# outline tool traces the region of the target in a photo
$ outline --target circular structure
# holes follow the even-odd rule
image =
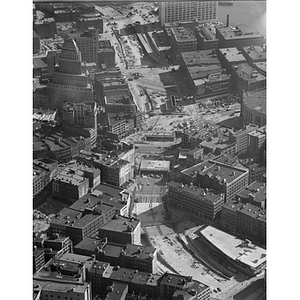
[[[252,123],[256,124],[260,127],[266,125],[266,89],[262,89],[264,90],[259,90],[251,92],[246,92],[243,96],[243,100],[241,110],[241,115],[243,123],[244,124],[248,124]]]

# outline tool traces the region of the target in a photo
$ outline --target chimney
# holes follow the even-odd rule
[[[229,27],[229,14],[227,14],[227,18],[226,27]]]

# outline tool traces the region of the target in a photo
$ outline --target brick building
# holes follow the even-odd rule
[[[237,201],[246,204],[248,203],[264,209],[266,208],[266,183],[258,181],[253,181],[252,183],[243,190],[241,192],[237,193],[236,197]]]
[[[221,223],[223,228],[233,233],[238,234],[244,237],[255,241],[265,245],[266,243],[266,210],[258,206],[249,203],[245,204],[241,202],[230,201],[222,207],[221,216]]]
[[[141,240],[141,224],[139,220],[133,218],[129,218],[122,216],[115,216],[113,219],[101,227],[98,232],[100,238],[104,238],[106,237],[109,241],[113,243],[124,244],[140,244]]]
[[[192,184],[188,185],[173,181],[168,183],[168,202],[172,205],[179,209],[183,210],[207,220],[213,221],[221,210],[222,206],[224,203],[224,195],[214,191],[197,187]]]
[[[240,155],[245,153],[248,151],[249,143],[249,136],[248,134],[256,130],[259,127],[255,124],[250,124],[246,126],[245,126],[241,129],[237,131],[232,130],[230,131],[229,132],[229,139],[230,141],[235,143],[235,153],[236,155]]]
[[[197,40],[197,49],[200,50],[214,49],[218,48],[218,40],[209,28],[208,26],[196,26],[195,31],[195,36]]]
[[[117,152],[109,153],[106,152],[100,153],[88,151],[82,151],[77,158],[78,160],[87,164],[95,167],[101,170],[101,181],[116,186],[122,186],[126,182],[133,178],[134,156],[135,151],[134,147],[128,148],[121,146]]]
[[[197,186],[204,188],[212,189],[225,194],[225,202],[229,201],[235,198],[235,195],[242,190],[248,185],[249,175],[249,171],[246,169],[230,166],[216,161],[208,160],[210,161],[205,161],[196,165],[181,171],[182,180],[189,183],[193,182]]]
[[[89,185],[89,179],[84,176],[84,172],[70,169],[67,169],[60,172],[53,180],[52,185],[52,189],[53,197],[64,201],[68,201],[73,202],[77,200],[83,196],[88,193]]]
[[[99,228],[108,221],[115,215],[115,207],[111,204],[103,203],[101,204],[97,204],[92,207],[88,207],[82,211],[80,209],[66,208],[62,209],[52,220],[50,224],[50,230],[49,228],[51,234],[56,233],[69,236],[74,245],[78,243],[87,237],[94,236],[97,234]]]
[[[265,40],[263,35],[250,29],[247,25],[242,24],[234,27],[224,26],[216,26],[216,37],[219,41],[219,47],[221,48],[240,47],[244,47],[254,45],[264,45]]]
[[[37,34],[42,38],[53,38],[56,33],[56,24],[54,19],[52,18],[46,18],[42,19],[37,19],[34,21],[33,28],[36,33]]]
[[[79,243],[74,247],[74,253],[82,255],[91,256],[95,255],[96,259],[100,261],[108,262],[112,265],[117,265],[121,267],[130,268],[135,269],[139,271],[152,273],[156,273],[157,267],[157,251],[155,248],[148,246],[144,246],[132,244],[128,244],[124,245],[108,242],[108,239],[105,238],[101,240],[94,238],[85,238]]]
[[[99,34],[103,33],[103,19],[99,13],[89,13],[87,14],[82,14],[81,17],[78,18],[77,25],[80,30],[86,30],[91,27],[93,27],[97,29],[99,33]]]
[[[204,97],[208,97],[217,96],[228,94],[231,90],[231,77],[221,65],[221,61],[218,57],[215,50],[213,49],[211,50],[206,50],[186,52],[181,53],[180,60],[180,65],[183,76],[187,79],[187,83],[189,87],[192,91],[196,99],[200,99]]]

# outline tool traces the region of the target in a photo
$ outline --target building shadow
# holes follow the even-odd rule
[[[241,117],[238,116],[234,117],[221,121],[218,123],[216,124],[218,125],[234,128],[241,129],[240,118]]]

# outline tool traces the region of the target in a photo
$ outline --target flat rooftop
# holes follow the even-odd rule
[[[205,140],[199,144],[202,146],[202,147],[208,149],[212,152],[216,154],[215,150],[216,151],[225,149],[233,145],[234,143],[235,142],[231,142],[223,137],[214,137],[210,139],[212,140]]]
[[[213,64],[211,65],[200,66],[196,65],[192,66],[188,66],[188,70],[191,76],[194,81],[198,79],[207,78],[209,75],[217,73],[221,73],[223,69],[221,66],[222,65],[217,65]],[[223,74],[221,75],[226,75],[227,78],[228,76],[227,74]]]
[[[34,285],[40,285],[42,291],[57,292],[62,293],[66,293],[70,291],[73,291],[73,293],[77,293],[81,294],[85,293],[89,286],[89,283],[76,284],[76,283],[64,283],[48,281],[36,279],[34,279],[33,282]]]
[[[60,258],[61,261],[65,261],[78,264],[84,264],[88,261],[92,260],[92,258],[88,256],[80,255],[72,253],[65,253]]]
[[[120,195],[124,190],[124,189],[114,186],[111,185],[106,183],[101,183],[96,187],[94,188],[98,191],[101,191],[104,196],[108,197],[113,198],[113,197],[117,199],[121,196]]]
[[[247,92],[244,98],[244,102],[247,107],[251,109],[256,110],[261,113],[265,114],[266,112],[266,89],[262,89],[264,90],[253,91],[251,92]]]
[[[244,198],[253,197],[254,201],[260,202],[266,200],[266,183],[257,181],[255,181],[253,182],[243,190],[237,194],[237,198],[238,197]]]
[[[248,54],[252,61],[262,60],[266,60],[266,48],[262,46],[249,46],[247,47],[243,47],[243,50]]]
[[[83,212],[82,212],[68,208],[63,208],[51,221],[50,226],[53,225],[63,225],[67,227],[71,227],[82,228],[86,226],[92,222],[96,219],[101,217],[103,216],[91,214],[93,213],[84,215]]]
[[[128,290],[128,285],[126,284],[121,283],[117,282],[113,282],[112,288],[108,293],[106,296],[105,300],[120,300],[120,299],[126,290],[127,288]]]
[[[209,174],[209,172],[212,176],[216,177],[219,176],[221,181],[225,179],[228,184],[232,182],[247,172],[248,172],[248,170],[231,166],[223,164],[219,162],[215,162],[211,160],[207,161],[205,161],[182,171],[182,173],[187,175],[190,176],[195,176],[199,171],[199,174],[203,176]]]
[[[220,61],[215,52],[215,50],[199,50],[201,51],[182,52],[181,55],[184,62],[186,66],[187,66],[200,65],[198,66],[214,64],[220,65]]]
[[[230,155],[228,154],[224,155],[225,154],[221,155],[217,156],[216,157],[212,159],[212,161],[216,161],[225,164],[242,168],[244,168],[244,167],[240,162],[238,156],[234,155]]]
[[[205,42],[210,41],[219,41],[216,38],[214,33],[210,30],[208,26],[196,26],[195,30],[198,31],[199,35],[203,38]]]
[[[243,64],[238,64],[236,72],[237,72],[238,76],[246,81],[248,81],[248,83],[252,83],[254,82],[266,80],[266,76],[265,76],[258,72],[255,68],[251,67],[248,63],[241,63]]]
[[[101,195],[97,196],[98,197],[91,195],[93,194],[87,194],[79,199],[68,208],[78,211],[83,212],[87,210],[93,211],[94,210],[100,213],[101,211],[104,215],[105,214],[109,211],[114,208],[114,202],[111,202],[109,198],[105,196]]]
[[[137,227],[140,222],[139,220],[133,218],[129,218],[121,216],[117,216],[117,217],[113,219],[101,227],[100,230],[104,230],[122,232],[131,232],[129,231],[128,230],[129,226],[132,226],[133,230]]]
[[[98,49],[97,53],[98,52],[99,53],[106,52],[104,53],[109,52],[115,53],[113,52],[115,52],[114,48],[110,47],[112,48],[107,47],[106,48],[102,48]]]
[[[201,235],[206,238],[209,242],[230,258],[235,261],[239,261],[252,268],[256,268],[263,263],[266,263],[266,250],[255,245],[245,245],[244,241],[234,236],[217,229],[211,226],[208,226],[200,231]]]
[[[89,272],[94,273],[95,271],[95,273],[103,275],[107,271],[111,270],[113,267],[110,266],[110,263],[106,262],[90,260],[85,263],[86,268]],[[108,275],[106,278],[109,277]]]
[[[240,214],[244,214],[252,218],[257,219],[263,222],[266,222],[266,210],[253,204],[249,203],[244,203],[231,201],[226,203],[225,203],[223,207],[231,210]]]
[[[87,178],[80,176],[76,174],[70,174],[66,172],[62,171],[60,174],[56,175],[57,176],[53,179],[56,181],[63,182],[71,185],[78,186],[82,184],[83,182],[87,181]]]
[[[265,62],[257,62],[253,64],[258,68],[258,69],[264,73],[266,73],[267,69],[267,63]]]
[[[170,168],[170,161],[149,160],[148,160],[144,159],[141,161],[140,170],[143,171],[154,171],[169,172]]]
[[[195,42],[196,44],[197,40],[194,34],[189,28],[185,27],[172,27],[171,31],[172,31],[175,38],[177,42],[184,42],[188,41]]]
[[[222,48],[218,50],[221,52],[221,53],[226,59],[229,63],[244,62],[246,62],[246,59],[240,50],[239,50],[235,47],[231,47],[233,48]]]
[[[203,188],[199,187],[196,186],[192,184],[190,185],[183,184],[179,182],[176,182],[172,181],[168,183],[168,186],[174,187],[180,189],[186,193],[191,194],[192,194],[200,200],[198,197],[201,196],[202,200],[214,203],[215,202],[219,201],[221,197],[221,194],[217,192],[211,190],[207,190]]]
[[[51,259],[50,261],[46,263],[47,264],[36,273],[34,275],[34,279],[46,280],[63,281],[80,283],[84,282],[83,281],[81,277],[74,278],[74,274],[80,274],[80,273],[82,269],[82,265],[75,262],[65,261],[60,260],[62,259]],[[70,274],[63,274],[65,269],[66,273],[72,273]],[[58,271],[61,270],[62,272]]]
[[[248,26],[244,24],[240,24],[235,27],[225,27],[227,26],[221,27],[217,27],[217,29],[223,37],[225,40],[244,39],[259,38],[263,38],[263,35],[256,31],[251,30]]]
[[[109,277],[111,280],[115,280],[129,283],[131,282],[138,272],[138,271],[126,268],[113,268],[113,270]]]
[[[145,259],[146,260],[152,257],[153,259],[153,256],[156,250],[154,247],[150,246],[144,246],[132,244],[126,244],[126,245],[123,249],[123,255],[127,257],[136,257],[141,260]]]

